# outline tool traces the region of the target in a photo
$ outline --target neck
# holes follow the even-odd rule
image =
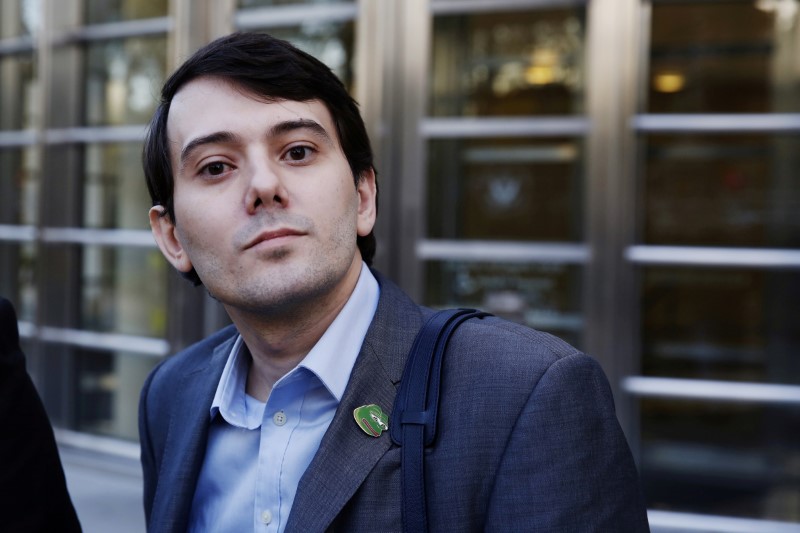
[[[266,401],[275,382],[298,365],[316,344],[341,311],[354,290],[359,278],[361,263],[360,259],[353,263],[344,276],[330,291],[313,299],[276,314],[265,315],[236,309],[226,309],[240,333],[252,357],[252,365],[248,373],[247,384],[247,393],[262,402]]]

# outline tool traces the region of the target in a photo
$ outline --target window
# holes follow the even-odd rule
[[[635,264],[640,316],[639,345],[642,377],[627,378],[627,389],[639,399],[641,438],[641,469],[649,507],[657,511],[790,521],[797,520],[800,483],[793,473],[800,449],[793,438],[800,415],[800,366],[793,362],[799,349],[800,291],[800,228],[796,146],[799,132],[796,69],[786,68],[797,60],[797,3],[779,3],[728,0],[715,2],[651,2],[649,64],[640,80],[646,99],[633,123],[638,135],[637,204],[637,237],[626,256]],[[656,515],[669,524],[669,515]]]
[[[150,236],[147,221],[148,197],[143,185],[140,157],[144,128],[156,104],[154,97],[166,74],[167,1],[85,2],[83,20],[75,2],[4,1],[0,33],[0,92],[0,204],[0,289],[16,306],[30,370],[56,426],[135,440],[138,391],[148,371],[168,352],[167,271]]]
[[[490,13],[449,6],[442,2],[432,4],[433,16],[428,77],[429,107],[422,123],[426,159],[426,222],[417,252],[426,265],[424,275],[426,303],[435,306],[473,306],[559,335],[580,346],[582,340],[582,269],[588,257],[585,238],[584,135],[590,130],[585,114],[585,46],[586,8],[579,3],[574,7],[506,7]]]

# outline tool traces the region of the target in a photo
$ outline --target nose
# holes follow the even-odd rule
[[[247,189],[244,196],[245,206],[249,214],[253,214],[260,209],[276,207],[285,207],[288,197],[278,169],[273,167],[267,158],[262,157],[251,163],[246,184]]]

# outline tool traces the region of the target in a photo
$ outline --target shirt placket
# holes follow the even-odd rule
[[[301,397],[298,390],[298,380],[289,379],[287,383],[278,385],[273,389],[265,408],[261,426],[257,482],[255,494],[254,519],[254,531],[269,533],[280,531],[288,516],[284,516],[282,496],[282,472],[292,433],[300,421],[300,411]]]

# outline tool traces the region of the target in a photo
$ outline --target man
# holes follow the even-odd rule
[[[41,400],[25,368],[25,357],[20,347],[17,317],[11,302],[0,296],[0,422],[3,426],[0,435],[0,530],[18,533],[81,532],[81,527],[69,494],[53,431]]]
[[[431,310],[417,306],[396,286],[367,267],[373,259],[377,188],[370,146],[358,109],[336,77],[322,63],[282,41],[260,34],[235,34],[206,45],[166,81],[144,150],[145,174],[154,205],[149,214],[154,237],[168,261],[223,304],[234,324],[162,363],[146,381],[139,406],[146,516],[150,531],[399,531],[401,527],[400,450],[378,423],[369,431],[355,422],[353,411],[373,404],[389,417],[379,421],[392,426],[391,410],[412,342]],[[634,463],[616,419],[607,380],[595,361],[554,337],[495,318],[467,321],[455,334],[445,355],[437,440],[425,453],[428,519],[431,531],[648,531]]]

